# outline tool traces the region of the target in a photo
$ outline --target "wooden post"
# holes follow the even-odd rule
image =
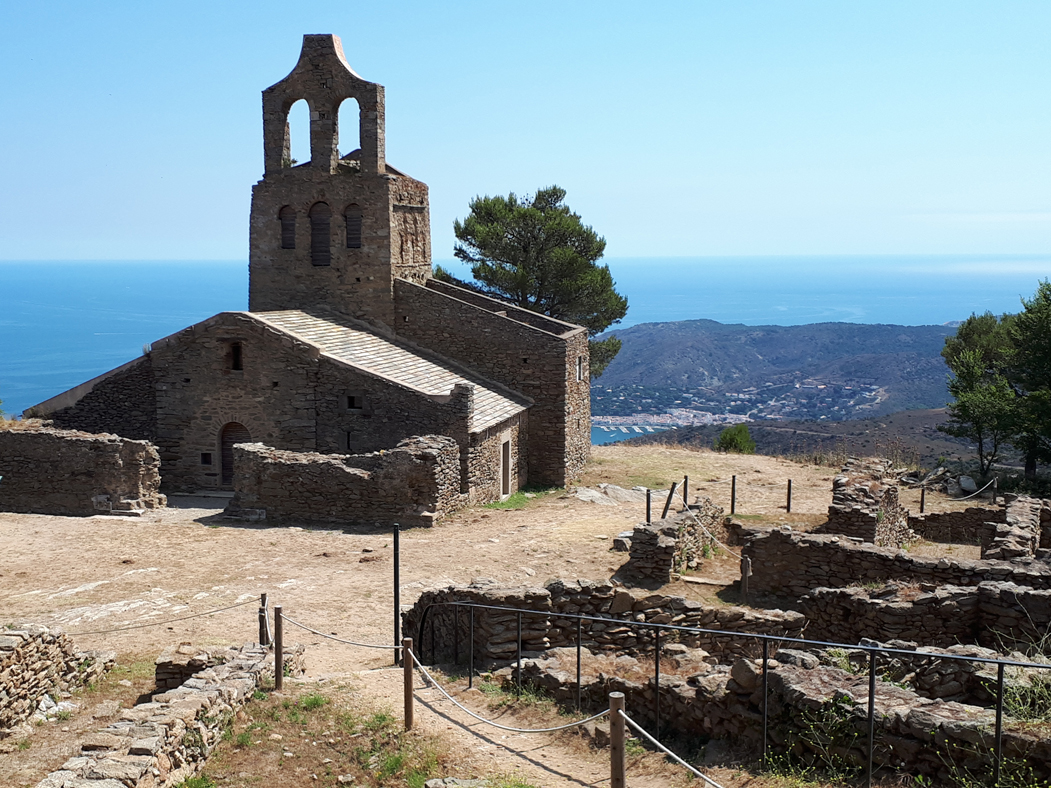
[[[283,653],[283,605],[275,605],[274,612],[274,654],[275,676],[275,690],[283,690],[283,674],[284,670]]]
[[[678,482],[673,482],[666,500],[661,517],[662,520],[666,518],[672,503],[676,491],[678,486]]]
[[[925,510],[925,494],[926,490],[925,486],[921,487],[920,508],[920,513],[923,514]]]
[[[621,692],[610,692],[609,696],[610,712],[610,780],[611,788],[626,788],[625,773],[625,733],[626,723],[621,713],[625,708],[625,695]]]
[[[647,524],[651,524],[652,496],[652,490],[647,487],[646,494],[646,516],[645,520]]]
[[[412,730],[414,719],[413,673],[414,661],[411,651],[413,642],[412,638],[402,638],[402,659],[404,682],[404,723],[406,731]]]
[[[394,561],[393,572],[394,618],[394,646],[398,645],[401,638],[400,583],[400,527],[399,523],[394,523],[393,530]],[[394,649],[394,664],[398,666],[399,650]]]
[[[682,495],[684,502],[684,507],[689,510],[688,491],[688,487],[689,479],[688,475],[684,475],[682,490]]]
[[[258,610],[258,643],[263,646],[267,646],[269,638],[268,637],[266,621],[266,612],[265,608],[261,607]]]
[[[749,592],[749,581],[751,573],[751,562],[749,557],[745,556],[741,558],[741,601],[747,603]]]
[[[792,493],[792,481],[793,480],[789,479],[787,485],[787,493],[786,512],[789,513],[791,512]]]
[[[733,475],[731,481],[731,492],[730,513],[731,515],[735,514],[736,508],[736,475]]]
[[[992,487],[993,485],[993,496],[992,501],[994,505],[996,505],[998,496],[998,478],[994,476]]]

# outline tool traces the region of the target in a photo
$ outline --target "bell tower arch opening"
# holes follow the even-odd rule
[[[299,99],[292,104],[286,116],[286,126],[289,143],[287,156],[283,156],[282,167],[289,167],[310,162],[310,151],[311,127],[310,108],[306,99]]]
[[[337,116],[337,144],[341,159],[357,160],[360,156],[361,124],[361,114],[357,100],[349,96],[340,103]]]

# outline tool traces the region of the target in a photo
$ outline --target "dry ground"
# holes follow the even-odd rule
[[[65,628],[82,648],[114,649],[125,667],[151,660],[167,647],[186,641],[202,645],[239,643],[257,638],[256,604],[169,624],[100,634],[80,634],[178,618],[253,599],[265,591],[290,617],[320,630],[363,642],[391,643],[393,626],[392,537],[389,532],[312,528],[304,523],[256,526],[223,519],[219,512],[224,500],[172,496],[170,508],[135,519],[116,517],[75,518],[0,513],[0,623],[26,621]],[[401,603],[411,606],[423,588],[488,577],[507,585],[541,584],[555,577],[599,579],[610,578],[627,556],[609,551],[612,538],[643,518],[644,505],[597,506],[555,492],[537,497],[518,510],[478,508],[462,511],[434,529],[413,529],[401,535]],[[730,455],[667,448],[598,446],[581,482],[661,487],[688,474],[691,494],[706,494],[728,509],[730,475],[738,476],[737,513],[763,523],[787,522],[806,527],[823,521],[835,469],[795,464],[780,458]],[[308,674],[315,679],[353,679],[363,696],[394,706],[399,691],[385,679],[389,653],[342,645],[291,627],[287,638],[308,644]],[[81,711],[66,723],[50,723],[34,731],[29,740],[34,758],[14,756],[27,751],[6,740],[7,755],[0,757],[0,786],[29,784],[65,760],[70,746],[68,734],[88,725],[94,701],[84,695]],[[551,749],[520,756],[499,737],[490,735],[491,744],[463,768],[513,772],[532,761],[565,761],[565,778],[544,772],[537,785],[588,785],[593,778],[568,775],[579,756]],[[709,588],[677,584],[674,592],[711,598],[736,578],[736,561],[727,556],[701,569],[711,582]],[[468,752],[475,738],[453,723],[435,715],[433,726],[451,725],[461,734],[457,746]],[[786,481],[793,479],[793,514],[784,512]],[[958,506],[929,495],[928,511]],[[907,490],[902,503],[918,508]]]

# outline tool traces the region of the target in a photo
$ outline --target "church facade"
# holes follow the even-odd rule
[[[348,65],[336,35],[307,35],[297,65],[287,77],[263,92],[264,177],[253,188],[250,228],[249,311],[222,313],[153,343],[145,355],[30,409],[64,427],[153,441],[160,453],[163,490],[177,492],[232,488],[235,443],[260,442],[277,449],[328,454],[359,454],[389,449],[413,435],[437,434],[453,438],[460,448],[461,490],[467,501],[484,502],[508,495],[526,484],[563,485],[580,470],[591,452],[587,330],[432,279],[428,187],[385,162],[384,87],[361,79]],[[291,160],[288,113],[297,100],[306,100],[310,111],[310,162]],[[339,154],[339,109],[345,100],[358,103],[360,149]]]

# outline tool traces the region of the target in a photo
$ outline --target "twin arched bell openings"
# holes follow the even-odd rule
[[[357,161],[359,157],[361,128],[360,107],[356,99],[349,97],[341,101],[335,113],[315,108],[307,99],[301,98],[293,102],[285,114],[285,137],[281,168],[289,168],[312,162],[312,143],[331,137],[336,157]],[[346,129],[347,133],[341,140],[340,128]]]
[[[310,229],[310,253],[311,263],[316,266],[327,266],[331,265],[332,231],[332,212],[328,202],[320,201],[313,204],[307,212]],[[358,203],[350,203],[344,208],[342,216],[343,240],[347,249],[362,249],[363,221],[363,213]],[[296,249],[296,209],[289,205],[284,205],[278,212],[278,219],[280,226],[280,249]]]

